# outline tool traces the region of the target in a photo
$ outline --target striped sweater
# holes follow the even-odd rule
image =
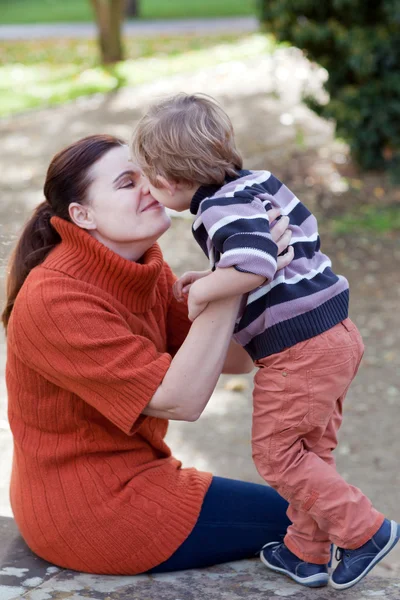
[[[263,285],[248,294],[235,328],[235,338],[248,352],[254,361],[268,356],[319,334],[331,328],[348,316],[349,288],[347,279],[332,272],[330,259],[320,251],[320,242],[316,219],[291,191],[268,171],[243,171],[238,171],[238,179],[229,178],[223,186],[202,186],[194,195],[189,209],[196,217],[192,229],[195,238],[209,259],[212,269],[234,267],[238,270],[257,274],[267,278]],[[291,264],[277,272],[277,247],[272,239],[267,211],[272,208],[280,208],[281,214],[289,216],[294,258]]]

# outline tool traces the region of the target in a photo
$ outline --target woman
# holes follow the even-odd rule
[[[240,299],[211,303],[191,326],[185,304],[176,302],[171,290],[175,279],[155,241],[170,227],[170,218],[149,193],[123,142],[110,136],[90,136],[70,146],[54,157],[49,167],[44,190],[46,201],[39,205],[22,234],[13,256],[3,319],[8,335],[7,381],[9,400],[9,417],[14,440],[14,456],[11,486],[11,504],[20,532],[31,549],[44,559],[66,568],[104,574],[131,574],[199,567],[254,555],[262,545],[283,535],[287,527],[286,503],[269,487],[219,478],[195,469],[183,469],[164,442],[169,419],[195,421],[207,404],[223,366],[226,373],[251,370],[251,361],[239,346],[229,345]],[[288,246],[287,222],[282,218],[273,229],[280,252]],[[282,256],[280,267],[289,262]]]

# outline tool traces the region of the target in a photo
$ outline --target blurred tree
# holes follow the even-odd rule
[[[101,55],[101,60],[103,64],[111,64],[123,59],[123,51],[121,30],[124,17],[125,7],[126,0],[90,0],[94,10],[98,29],[99,42]]]
[[[137,18],[139,15],[139,0],[126,0],[126,6],[125,13],[127,17],[133,18]]]
[[[328,104],[321,104],[314,98],[307,98],[308,105],[321,116],[335,120],[337,133],[349,143],[354,157],[363,168],[388,168],[395,174],[399,175],[400,159],[400,0],[394,0],[324,0],[320,3],[313,0],[259,0],[261,19],[266,29],[275,35],[279,41],[287,41],[304,50],[309,58],[327,69],[330,76],[324,86],[330,97]]]

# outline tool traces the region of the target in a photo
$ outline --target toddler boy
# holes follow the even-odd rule
[[[179,296],[189,290],[189,317],[194,320],[209,302],[230,295],[245,295],[233,337],[248,351],[258,369],[255,377],[252,437],[252,454],[260,475],[289,502],[288,515],[292,522],[283,541],[272,542],[261,550],[261,559],[266,566],[310,588],[330,584],[337,589],[346,589],[358,582],[395,546],[400,536],[400,527],[380,514],[361,491],[348,483],[337,473],[332,452],[336,446],[345,395],[358,369],[364,350],[360,333],[348,317],[349,288],[347,280],[333,272],[329,258],[321,252],[316,219],[291,191],[268,171],[243,170],[242,159],[236,148],[232,125],[227,115],[215,101],[208,96],[180,94],[153,106],[140,122],[133,138],[133,153],[148,180],[151,194],[165,206],[180,211],[188,209],[194,214],[193,235],[210,260],[211,273],[186,273],[174,289]],[[292,263],[277,272],[277,247],[271,237],[267,210],[277,207],[290,222]],[[328,570],[331,542],[337,545],[339,563],[329,579]]]

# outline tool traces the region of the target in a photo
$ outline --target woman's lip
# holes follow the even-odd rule
[[[145,207],[142,211],[143,212],[147,211],[148,210],[159,208],[162,206],[158,201],[154,200]]]

